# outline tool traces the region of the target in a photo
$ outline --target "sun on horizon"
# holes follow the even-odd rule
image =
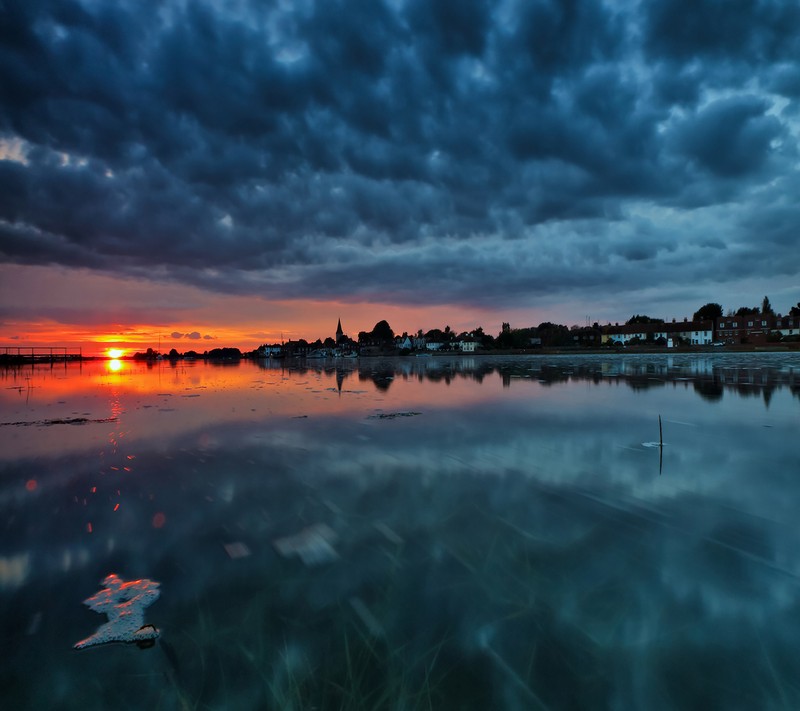
[[[115,348],[109,348],[106,350],[107,358],[115,360],[121,358],[125,353],[125,349]]]

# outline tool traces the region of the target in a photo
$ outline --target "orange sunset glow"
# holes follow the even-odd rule
[[[35,347],[58,346],[82,351],[82,355],[113,359],[112,350],[124,352],[116,357],[126,357],[151,348],[166,354],[173,348],[182,353],[193,349],[199,353],[219,347],[237,347],[245,353],[262,345],[303,338],[310,341],[334,335],[339,318],[346,334],[356,339],[360,330],[370,331],[378,321],[386,319],[396,334],[449,326],[458,332],[482,326],[487,333],[498,334],[503,319],[518,323],[540,322],[548,314],[529,309],[495,311],[454,305],[403,306],[377,302],[326,301],[307,299],[272,301],[260,297],[210,293],[190,286],[128,278],[120,278],[63,267],[17,266],[0,265],[0,299],[16,314],[0,322],[0,345]],[[53,299],[54,294],[69,294],[69,309]],[[42,288],[33,293],[23,287],[27,283],[42,284]]]
[[[373,405],[371,398],[379,392],[367,369],[353,368],[338,372],[309,369],[299,378],[287,378],[284,368],[261,369],[246,363],[228,368],[207,368],[199,364],[159,362],[154,368],[138,360],[94,360],[80,365],[80,377],[64,377],[62,368],[36,367],[32,396],[25,387],[13,387],[26,382],[17,371],[6,372],[0,394],[0,409],[34,405],[47,408],[49,417],[70,418],[76,402],[92,418],[109,418],[107,423],[97,423],[97,427],[0,428],[0,463],[10,456],[32,456],[42,450],[74,451],[93,446],[105,451],[108,446],[125,454],[135,454],[136,443],[157,436],[174,436],[197,430],[213,422],[216,427],[226,423],[261,422],[266,415],[284,420],[306,414],[312,406],[317,416],[337,416],[346,413],[362,413]],[[531,387],[516,387],[511,395],[503,389],[502,378],[494,375],[476,389],[468,377],[457,377],[436,387],[447,389],[447,398],[429,406],[427,412],[455,406],[477,408],[496,397],[530,399]],[[398,385],[380,391],[381,406],[387,410],[408,411],[416,408],[433,383],[424,376],[425,361],[416,374],[397,374]],[[537,397],[556,397],[555,391],[536,390]]]

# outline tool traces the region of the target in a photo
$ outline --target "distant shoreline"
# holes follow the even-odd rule
[[[573,354],[584,355],[609,355],[654,354],[697,353],[714,354],[731,353],[772,352],[800,352],[800,343],[780,344],[759,346],[745,345],[728,345],[720,347],[706,346],[688,346],[671,348],[661,347],[649,347],[633,346],[610,348],[588,348],[584,349],[556,348],[537,348],[517,350],[506,350],[476,351],[472,353],[450,353],[432,352],[433,356],[450,355],[565,355]]]
[[[331,357],[324,359],[310,359],[312,361],[327,361],[390,358],[415,358],[421,355],[434,358],[465,357],[581,355],[650,355],[760,353],[800,353],[800,343],[756,346],[740,344],[717,347],[709,346],[686,346],[673,348],[659,347],[623,346],[612,348],[547,348],[479,350],[472,352],[450,351],[423,351],[404,354],[396,353],[376,353],[359,355],[357,359],[346,359]],[[0,366],[10,367],[52,363],[73,363],[115,360],[102,355],[86,356],[64,360],[38,356],[33,360],[28,357],[8,356],[0,355]],[[155,363],[206,361],[217,363],[229,363],[241,360],[271,360],[267,358],[257,358],[243,354],[241,358],[212,358],[142,359],[128,356],[117,359],[124,362]],[[281,359],[292,362],[305,361],[309,359],[299,356]]]

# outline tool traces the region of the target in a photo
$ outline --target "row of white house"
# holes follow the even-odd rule
[[[664,323],[631,324],[602,327],[601,343],[617,342],[625,344],[634,339],[645,341],[655,341],[663,338],[669,347],[671,341],[676,346],[679,338],[692,345],[759,343],[800,335],[800,314],[793,312],[786,316],[759,313],[734,316],[722,316],[713,321],[689,321]]]
[[[800,314],[793,311],[788,315],[756,314],[740,316],[724,316],[714,320],[692,321],[687,320],[670,322],[596,326],[572,330],[575,345],[583,346],[625,344],[632,341],[665,344],[668,348],[684,344],[703,346],[714,344],[758,343],[772,339],[800,335]],[[431,352],[446,350],[467,353],[474,353],[480,346],[479,341],[471,338],[449,341],[430,340],[411,336],[395,338],[395,347],[401,350]],[[337,341],[341,346],[336,349],[323,349],[319,352],[330,356],[354,354],[354,349],[345,349],[340,323],[337,330]],[[275,357],[294,350],[280,345],[270,345],[262,348],[262,355]],[[531,338],[531,346],[541,345],[541,338]],[[304,351],[301,355],[311,355]]]
[[[445,349],[456,351],[472,353],[476,351],[479,345],[478,341],[474,340],[461,340],[448,342],[429,340],[422,338],[405,336],[405,338],[396,339],[396,347],[402,350],[416,350],[439,351]]]
[[[685,320],[681,322],[632,324],[620,326],[604,326],[601,338],[601,344],[608,344],[612,342],[624,344],[636,339],[643,341],[656,341],[663,338],[668,347],[676,345],[681,341],[694,345],[711,345],[714,341],[714,321],[691,321]]]

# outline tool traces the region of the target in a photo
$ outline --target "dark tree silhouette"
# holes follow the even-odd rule
[[[636,324],[659,323],[663,323],[665,320],[657,318],[652,318],[648,316],[644,315],[634,314],[626,323],[627,325]]]
[[[723,310],[721,305],[713,302],[709,302],[696,311],[693,316],[693,320],[698,321],[711,320],[715,320],[723,315]]]
[[[381,320],[376,324],[371,333],[372,337],[376,340],[383,341],[392,341],[394,338],[394,333],[390,326],[386,320]]]

